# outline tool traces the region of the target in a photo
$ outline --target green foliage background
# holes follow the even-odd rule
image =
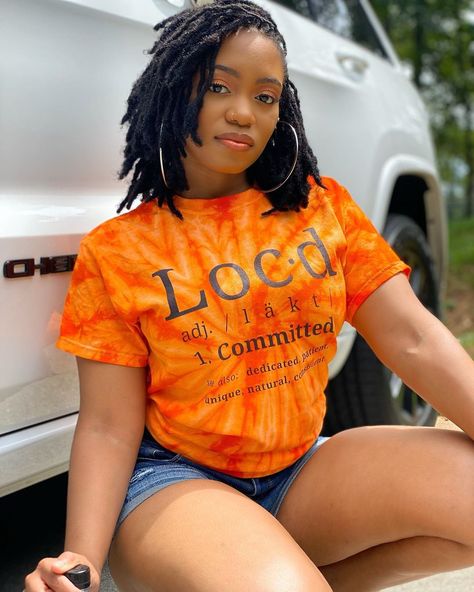
[[[440,169],[448,205],[448,212],[451,218],[474,217],[474,0],[371,0],[371,4],[388,33],[402,62],[410,65],[413,73],[413,81],[420,90],[429,109]]]

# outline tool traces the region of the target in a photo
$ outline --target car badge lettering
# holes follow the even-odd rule
[[[38,264],[33,258],[18,259],[5,261],[3,267],[3,274],[5,278],[14,279],[24,277],[33,277],[38,269],[41,275],[60,273],[72,271],[77,257],[76,253],[69,255],[62,255],[50,257],[41,257]]]

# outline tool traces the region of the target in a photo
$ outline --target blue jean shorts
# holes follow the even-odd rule
[[[330,438],[320,436],[305,454],[288,467],[276,473],[267,476],[256,478],[242,478],[236,477],[204,467],[163,447],[152,438],[150,434],[146,433],[140,447],[136,464],[132,474],[124,503],[117,524],[117,528],[131,511],[155,493],[169,485],[191,479],[204,479],[220,481],[234,488],[259,504],[275,516],[278,511],[289,488],[303,467],[321,445]]]

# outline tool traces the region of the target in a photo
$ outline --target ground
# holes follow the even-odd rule
[[[469,283],[464,280],[458,274],[450,273],[448,280],[448,286],[444,322],[457,338],[459,338],[462,344],[474,360],[474,290]],[[472,272],[474,275],[474,265]]]
[[[474,359],[474,232],[474,217],[449,221],[449,269],[447,294],[444,304],[444,321],[450,329]]]
[[[474,291],[469,282],[462,278],[459,273],[450,272],[448,279],[447,297],[445,305],[444,322],[452,332],[461,342],[470,355],[474,360]],[[444,417],[440,416],[435,426],[448,429],[460,429]],[[474,265],[470,273],[463,276],[466,277],[472,277],[474,270]]]

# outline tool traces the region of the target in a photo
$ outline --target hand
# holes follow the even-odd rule
[[[24,592],[77,592],[77,588],[62,574],[79,564],[85,564],[90,567],[91,577],[90,592],[98,592],[100,583],[100,575],[92,563],[87,558],[82,555],[67,551],[56,558],[44,558],[38,564],[35,570],[26,576]]]

